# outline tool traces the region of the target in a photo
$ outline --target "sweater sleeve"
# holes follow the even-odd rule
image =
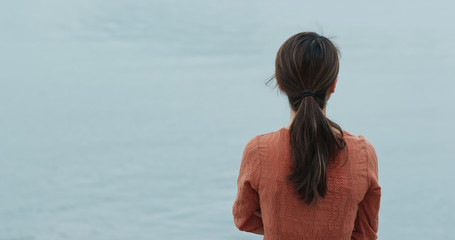
[[[243,152],[237,183],[237,195],[232,209],[234,218],[234,222],[237,228],[242,231],[252,232],[263,225],[262,219],[254,214],[255,211],[260,209],[258,190],[260,174],[260,166],[258,136],[256,136],[248,142]]]
[[[378,182],[378,163],[377,156],[375,150],[373,146],[368,140],[364,139],[366,146],[366,151],[368,159],[368,170],[367,174],[368,182],[368,188],[366,193],[362,201],[360,202],[357,215],[354,226],[355,226],[354,230],[352,233],[352,239],[357,240],[362,240],[377,239],[379,213],[381,193],[381,188]]]

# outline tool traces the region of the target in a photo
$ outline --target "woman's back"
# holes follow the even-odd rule
[[[293,166],[289,130],[284,127],[276,131],[256,136],[249,141],[244,149],[238,180],[238,193],[233,208],[235,224],[240,230],[252,232],[262,226],[264,230],[264,239],[346,239],[375,239],[378,226],[378,214],[381,189],[378,183],[377,157],[373,146],[362,136],[354,136],[343,130],[344,139],[347,147],[339,151],[334,161],[330,161],[327,167],[327,191],[326,196],[309,205],[303,203],[294,185],[288,178]],[[261,214],[254,213],[260,209]]]
[[[284,42],[277,53],[274,78],[280,91],[288,97],[290,110],[290,122],[288,126],[277,131],[256,136],[249,141],[244,151],[238,179],[238,194],[233,207],[235,222],[240,230],[263,234],[265,239],[331,239],[375,239],[378,228],[378,217],[381,189],[378,183],[377,157],[374,148],[364,137],[351,135],[326,116],[326,106],[337,85],[339,66],[339,52],[336,46],[327,38],[312,32],[303,32],[294,35]]]

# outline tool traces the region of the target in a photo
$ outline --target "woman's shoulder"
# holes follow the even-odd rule
[[[344,129],[343,130],[343,137],[346,138],[353,140],[362,141],[365,137],[363,135],[359,135],[353,134],[350,132]]]
[[[289,139],[289,129],[282,127],[282,128],[272,131],[267,132],[260,134],[257,135],[250,139],[250,142],[256,142],[260,144],[265,144],[278,143]],[[371,146],[373,145],[366,139],[364,135],[358,134],[360,135],[357,135],[345,130],[342,130],[344,139],[349,141],[352,143],[365,144]]]
[[[283,147],[283,145],[289,145],[289,140],[290,136],[289,133],[289,129],[283,127],[273,131],[266,132],[261,134],[257,134],[248,141],[247,146],[251,148],[278,147]],[[346,143],[352,148],[357,148],[366,150],[369,152],[375,152],[374,146],[364,135],[358,134],[354,134],[346,130],[342,130],[343,132],[343,137]]]
[[[266,145],[275,144],[283,142],[283,140],[287,138],[289,133],[288,134],[288,129],[287,129],[283,127],[283,128],[278,129],[273,131],[271,131],[256,135],[253,139],[256,139],[257,143],[261,145]]]
[[[353,134],[345,130],[343,130],[343,136],[345,140],[349,140],[355,142],[365,145],[367,145],[369,147],[373,147],[371,143],[364,135],[358,134],[359,135]]]
[[[248,149],[249,148],[266,148],[276,146],[276,147],[281,146],[289,142],[288,140],[289,136],[288,129],[287,129],[283,127],[277,130],[267,132],[258,134],[251,138],[246,145]]]
[[[369,159],[374,162],[377,162],[377,157],[375,148],[373,145],[365,136],[361,135],[355,135],[343,130],[343,132],[344,138],[350,149],[357,149],[367,155]]]

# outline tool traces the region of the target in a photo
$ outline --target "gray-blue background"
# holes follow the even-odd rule
[[[0,17],[0,239],[17,240],[82,239],[255,239],[252,235],[240,232],[233,225],[231,208],[236,192],[236,179],[244,144],[255,135],[277,130],[288,123],[289,115],[286,98],[263,83],[274,71],[275,54],[282,42],[295,33],[303,31],[316,31],[326,36],[331,36],[342,52],[340,75],[336,92],[328,102],[327,115],[349,132],[363,135],[373,143],[378,153],[382,191],[379,239],[449,239],[453,234],[455,211],[453,141],[455,113],[451,95],[455,87],[455,51],[454,4],[450,1],[269,1],[208,1],[163,1],[89,0],[67,1],[47,0],[25,1],[1,1]]]

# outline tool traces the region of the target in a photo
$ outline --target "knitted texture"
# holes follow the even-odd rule
[[[378,182],[378,163],[375,150],[370,142],[360,135],[356,136],[343,131],[347,147],[340,152],[335,159],[328,164],[327,173],[327,195],[311,205],[306,205],[295,191],[294,185],[287,178],[292,169],[293,164],[290,141],[289,130],[284,127],[276,131],[255,136],[247,143],[242,156],[237,184],[238,188],[237,196],[233,206],[234,224],[242,231],[252,232],[262,226],[264,230],[264,240],[299,240],[303,239],[316,240],[320,239],[329,240],[344,240],[377,239],[378,223],[378,216],[380,204],[381,188]],[[255,210],[261,210],[261,218],[254,214]]]

